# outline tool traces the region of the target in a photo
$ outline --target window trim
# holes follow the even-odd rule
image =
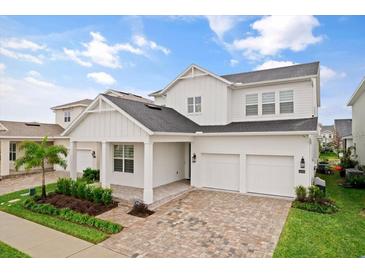
[[[193,96],[191,97],[187,97],[187,112],[189,115],[192,114],[198,114],[202,113],[202,96]],[[192,106],[193,110],[192,112],[189,112],[189,107]],[[198,98],[200,98],[200,103],[197,103],[196,100]],[[197,106],[200,106],[200,111],[197,111]],[[192,99],[192,103],[189,103],[189,99]]]
[[[135,146],[131,144],[114,144],[113,147],[113,172],[123,173],[134,174],[135,172],[135,161],[134,157],[135,153]],[[125,169],[126,163],[125,165],[126,160],[132,160],[133,162],[133,172],[125,171]],[[126,151],[125,147],[127,146],[131,146],[133,150],[133,157],[127,157],[125,151]],[[122,171],[118,170],[115,170],[115,162],[116,158],[118,160],[122,160]],[[121,146],[122,148],[122,156],[115,156],[115,149],[117,146]]]
[[[64,122],[71,122],[71,111],[64,111]]]
[[[16,152],[17,148],[16,143],[10,143],[9,146],[9,161],[16,161],[17,155],[17,150]]]

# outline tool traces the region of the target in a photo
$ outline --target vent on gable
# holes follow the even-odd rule
[[[163,109],[159,106],[151,104],[145,104],[145,106],[148,106],[146,107],[153,109],[159,110]]]
[[[40,124],[35,122],[31,122],[29,123],[25,123],[26,126],[38,126],[39,128]]]

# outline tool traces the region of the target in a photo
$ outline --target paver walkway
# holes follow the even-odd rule
[[[128,207],[121,206],[103,214],[98,217],[122,223],[125,227],[122,232],[112,236],[99,245],[131,257],[252,257],[271,257],[285,222],[291,204],[289,200],[264,197],[259,197],[226,192],[201,190],[194,190],[179,198],[165,204],[157,208],[154,214],[144,219],[128,215]]]
[[[21,175],[0,180],[0,195],[13,192],[16,191],[41,185],[41,173],[37,173],[35,174]],[[46,173],[46,184],[48,183],[52,183],[56,182],[58,178],[68,176],[68,172],[62,171],[52,171]]]
[[[88,242],[63,233],[29,221],[0,211],[0,241],[4,242],[13,247],[29,255],[34,258],[63,258],[67,257],[88,258],[110,258],[125,257],[125,256],[101,246],[92,244]]]

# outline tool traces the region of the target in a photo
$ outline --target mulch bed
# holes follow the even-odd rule
[[[118,206],[118,202],[113,202],[112,204],[108,205],[99,204],[85,200],[79,199],[74,197],[56,193],[54,193],[47,196],[46,198],[38,200],[37,203],[47,203],[52,205],[58,208],[69,208],[75,211],[93,216],[101,214],[114,208]]]
[[[128,214],[138,217],[145,218],[155,213],[155,212],[148,209],[146,210],[140,211],[142,210],[137,210],[133,208],[132,210],[128,212]]]

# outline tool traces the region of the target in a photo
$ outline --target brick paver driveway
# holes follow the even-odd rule
[[[115,220],[119,219],[127,226],[121,233],[114,235],[100,245],[102,245],[130,257],[267,257],[271,257],[286,219],[290,205],[290,201],[280,199],[257,197],[232,193],[201,190],[194,190],[180,198],[170,202],[158,208],[154,214],[145,219],[130,216],[125,214],[126,208],[120,207],[112,214],[108,217]]]
[[[9,193],[20,190],[41,185],[41,173],[35,173],[37,174],[20,175],[16,177],[12,177],[1,180],[0,181],[0,195],[7,193]],[[68,173],[63,171],[53,171],[49,172],[46,172],[46,183],[51,183],[56,182],[56,180],[60,177],[65,177],[69,174]]]

